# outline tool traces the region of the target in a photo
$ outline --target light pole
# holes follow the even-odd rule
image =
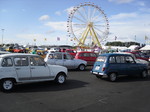
[[[2,31],[2,45],[3,47],[3,43],[4,31],[5,29],[1,29]]]

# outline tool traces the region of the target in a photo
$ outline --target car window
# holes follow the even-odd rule
[[[28,58],[26,57],[15,57],[14,60],[15,66],[28,66],[29,65],[28,60]]]
[[[44,66],[45,64],[44,60],[42,58],[38,57],[32,57],[31,56],[30,61],[31,66]]]
[[[83,53],[83,56],[86,57],[90,57],[90,53]]]
[[[64,59],[68,59],[68,60],[72,59],[71,55],[68,54],[64,54]]]
[[[114,55],[113,57],[112,55],[109,59],[109,63],[116,63]]]
[[[97,59],[97,61],[101,62],[105,62],[106,58],[105,56],[99,56]]]
[[[125,59],[124,56],[116,56],[116,63],[125,63]]]
[[[130,56],[126,56],[125,59],[126,63],[135,63],[133,58]]]
[[[94,53],[90,53],[90,56],[92,57],[96,57],[98,56]]]
[[[62,59],[62,54],[60,53],[56,53],[58,54],[54,54],[54,59]]]
[[[12,60],[11,58],[4,58],[2,62],[2,66],[5,67],[9,67],[13,65]]]
[[[54,59],[54,58],[53,54],[49,54],[49,58],[48,56],[49,59]]]

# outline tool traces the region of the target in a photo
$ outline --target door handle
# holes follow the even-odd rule
[[[30,69],[34,69],[36,68],[32,68]]]
[[[16,70],[22,69],[20,68],[16,68]]]

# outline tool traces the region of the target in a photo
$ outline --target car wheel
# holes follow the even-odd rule
[[[147,71],[145,70],[144,70],[141,75],[142,78],[146,78],[148,75]]]
[[[116,73],[113,73],[109,74],[109,80],[113,82],[115,82],[117,79],[117,74]]]
[[[62,73],[61,73],[57,75],[56,80],[55,78],[56,83],[61,84],[65,83],[66,79],[66,76]]]
[[[102,79],[103,75],[97,75],[95,76],[99,79]]]
[[[82,65],[79,65],[78,69],[81,71],[85,70],[85,65],[81,64]]]
[[[4,79],[3,81],[2,79],[1,86],[2,90],[5,92],[10,92],[14,87],[14,80],[10,79]]]

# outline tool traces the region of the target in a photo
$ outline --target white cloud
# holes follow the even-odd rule
[[[7,10],[5,9],[1,9],[2,14],[3,13],[7,12]]]
[[[60,11],[56,11],[55,14],[59,16],[61,15],[61,12]]]
[[[137,13],[119,13],[121,14],[113,15],[110,17],[110,20],[118,20],[121,19],[119,20],[124,19],[136,18],[137,17]]]
[[[107,0],[110,2],[114,2],[118,4],[130,3],[134,1],[135,0]]]
[[[65,11],[69,14],[71,13],[71,12],[74,8],[75,7],[71,7],[64,10]]]
[[[49,22],[45,23],[45,25],[51,27],[53,29],[59,31],[57,30],[63,31],[67,31],[67,22]]]
[[[126,14],[122,14],[114,15],[111,17],[110,26],[110,30],[111,34],[109,35],[109,39],[107,40],[112,41],[114,41],[114,37],[116,36],[118,37],[117,40],[127,41],[131,41],[131,40],[135,41],[135,34],[136,36],[136,41],[142,43],[146,42],[145,41],[144,38],[146,34],[149,38],[150,36],[150,27],[149,23],[150,25],[149,19],[150,21],[150,16],[149,14],[137,13],[131,13],[127,14],[126,12]],[[126,17],[130,18],[129,20],[125,20],[125,18],[128,18]]]
[[[136,3],[140,6],[145,6],[145,3],[142,1],[140,1]]]
[[[39,18],[40,21],[44,21],[49,19],[49,16],[48,15],[44,15]]]

